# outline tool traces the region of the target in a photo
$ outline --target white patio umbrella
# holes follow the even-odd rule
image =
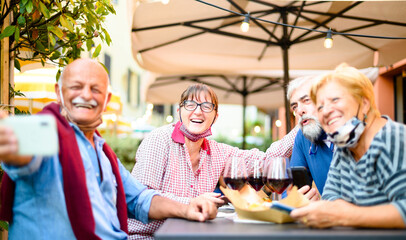
[[[279,103],[279,107],[288,105],[287,101],[283,104],[286,95],[285,88],[294,71],[309,70],[331,70],[344,61],[357,68],[364,68],[390,65],[406,57],[406,40],[367,38],[333,34],[334,46],[330,49],[324,49],[323,44],[326,33],[287,27],[258,20],[259,19],[327,32],[331,28],[334,32],[377,36],[406,37],[406,3],[402,1],[270,1],[248,0],[206,0],[210,5],[197,1],[171,0],[167,6],[153,1],[143,0],[134,5],[133,18],[132,43],[133,54],[141,67],[162,76],[203,75],[216,75],[235,76],[248,71],[255,75],[263,76],[262,72],[273,70],[280,71],[279,78],[283,80],[279,85],[279,89],[270,93],[258,91],[247,99],[254,105],[268,103],[270,108],[275,108],[275,100]],[[147,85],[146,94],[151,102],[156,100],[153,96],[160,97],[168,95],[169,83],[164,87],[156,82]],[[249,14],[257,19],[250,18],[250,30],[246,33],[241,32],[240,26],[245,17],[225,10],[230,10],[240,14]],[[234,104],[242,104],[242,98],[235,98]],[[248,84],[248,91],[257,89],[254,83],[250,89]],[[243,84],[242,76],[235,84]],[[173,78],[172,83],[179,84],[181,77],[176,82]],[[229,81],[230,90],[235,81]],[[259,101],[253,101],[254,94],[261,97],[255,97]],[[241,88],[234,89],[241,92]]]

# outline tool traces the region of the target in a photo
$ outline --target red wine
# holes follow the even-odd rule
[[[234,190],[240,190],[244,185],[247,181],[247,179],[245,178],[232,178],[226,177],[225,176],[224,181],[228,187]]]
[[[276,192],[275,191],[271,185],[269,183],[268,185],[267,178],[265,177],[263,177],[262,180],[264,184],[268,189],[266,189],[272,192]]]
[[[292,180],[293,179],[288,178],[282,179],[269,179],[268,177],[267,182],[267,184],[265,184],[269,187],[272,186],[272,189],[279,194],[283,193],[284,190],[291,184]]]
[[[256,191],[260,191],[264,184],[262,180],[262,178],[256,178],[250,177],[248,178],[248,182]]]

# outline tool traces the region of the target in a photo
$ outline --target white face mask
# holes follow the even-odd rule
[[[61,100],[62,108],[61,114],[67,118],[67,120],[75,124],[83,131],[93,131],[102,123],[102,119],[101,114],[93,123],[87,124],[80,124],[74,121],[74,120],[69,112],[65,106],[64,102],[64,98],[62,92],[62,85],[60,82],[59,86],[60,96]],[[89,101],[85,101],[82,97],[79,96],[72,100],[72,103],[77,104],[89,104],[93,106],[98,106],[97,102],[93,99]],[[106,95],[103,106],[103,111],[106,107],[106,106],[108,98],[108,94],[106,94]]]
[[[367,115],[365,113],[363,121],[361,121],[356,117],[354,117],[349,120],[335,132],[330,134],[326,134],[328,135],[328,140],[334,143],[337,147],[344,148],[352,148],[356,146],[360,138],[360,137],[365,129],[366,124],[365,120]]]
[[[61,100],[62,107],[65,108],[63,96],[62,91],[62,83],[60,82],[58,82],[59,89],[59,93]],[[58,81],[63,81],[61,79]]]

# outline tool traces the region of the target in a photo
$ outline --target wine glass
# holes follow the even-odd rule
[[[273,199],[272,196],[274,193],[274,189],[270,186],[267,185],[267,176],[269,164],[270,160],[269,162],[267,159],[266,157],[264,160],[264,167],[262,176],[262,180],[264,185],[263,186],[263,192],[267,194],[271,199]]]
[[[256,191],[260,191],[261,189],[264,185],[262,177],[263,177],[264,169],[264,159],[260,159],[262,160],[257,160],[253,162],[253,166],[248,171],[248,182]]]
[[[225,184],[230,188],[234,190],[240,190],[246,184],[248,176],[245,161],[245,159],[240,157],[234,156],[230,156],[227,160],[225,167],[223,176]]]
[[[267,179],[266,183],[265,183],[267,187],[274,190],[278,195],[274,196],[278,199],[280,198],[280,194],[282,194],[285,190],[292,182],[292,178],[290,166],[289,161],[289,159],[284,157],[276,157],[270,159],[267,171]]]

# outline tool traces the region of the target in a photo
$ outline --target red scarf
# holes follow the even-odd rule
[[[59,154],[59,160],[62,168],[64,188],[64,192],[67,210],[73,231],[77,239],[83,240],[94,239],[100,239],[95,233],[95,224],[90,201],[86,185],[86,178],[83,164],[73,128],[69,124],[67,120],[60,114],[60,108],[58,104],[52,103],[44,108],[40,113],[53,115],[57,121],[59,144],[60,153]],[[127,224],[127,208],[124,190],[118,166],[117,158],[112,149],[105,143],[102,149],[110,161],[111,166],[117,182],[117,212],[121,228],[124,232],[128,233]],[[1,185],[0,194],[1,204],[0,215],[0,219],[8,221],[12,221],[12,209],[14,197],[15,183],[4,173]]]

